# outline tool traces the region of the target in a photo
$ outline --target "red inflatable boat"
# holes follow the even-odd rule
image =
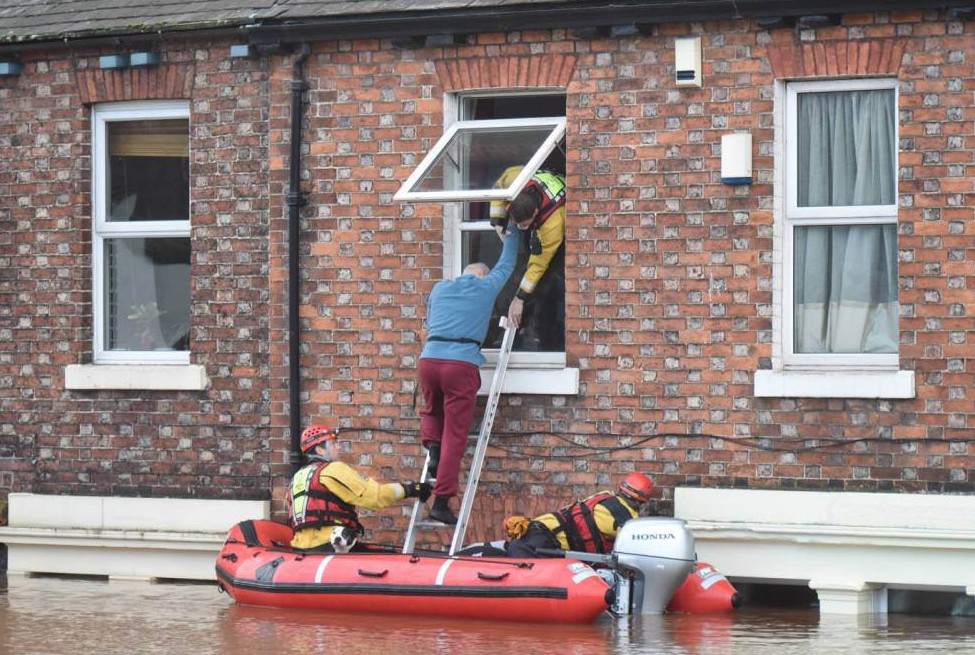
[[[733,611],[741,606],[742,600],[736,589],[723,574],[707,563],[698,562],[695,569],[673,595],[667,607],[667,611],[672,612],[695,613],[708,613]]]
[[[289,526],[265,520],[248,520],[232,528],[216,562],[218,584],[241,604],[281,607],[296,607],[353,612],[413,614],[510,621],[565,623],[586,623],[594,621],[613,602],[613,593],[608,584],[588,565],[573,559],[544,559],[522,560],[418,554],[411,555],[390,552],[330,554],[309,554],[289,549],[292,532]]]

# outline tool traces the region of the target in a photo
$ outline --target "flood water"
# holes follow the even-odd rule
[[[862,655],[915,655],[919,653],[975,654],[975,617],[919,616],[821,617],[815,609],[782,609],[746,606],[732,614],[613,618],[607,614],[590,626],[554,626],[296,611],[236,605],[213,585],[84,580],[61,578],[29,578],[13,575],[0,584],[0,655],[306,655],[314,652],[335,655],[527,654],[548,653],[555,655],[738,655]]]

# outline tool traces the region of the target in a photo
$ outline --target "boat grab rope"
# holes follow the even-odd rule
[[[271,552],[295,555],[297,560],[316,555],[327,555],[327,559],[337,556],[374,556],[394,554],[401,554],[400,549],[376,546],[376,552],[362,551],[355,551],[348,553],[316,553],[288,547],[276,546],[282,542],[272,541],[275,546],[268,546],[260,543],[252,544],[229,536],[224,543],[229,544],[243,544],[249,547],[258,548]],[[534,567],[534,562],[519,560],[508,560],[504,558],[494,558],[455,556],[447,554],[430,553],[421,555],[414,554],[410,555],[408,562],[416,564],[423,559],[443,559],[453,561],[466,561],[530,569]],[[237,557],[235,553],[221,556],[235,563]]]

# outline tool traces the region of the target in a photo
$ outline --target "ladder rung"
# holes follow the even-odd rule
[[[442,529],[446,528],[453,529],[456,527],[439,521],[427,520],[420,520],[415,523],[415,527],[421,528]]]

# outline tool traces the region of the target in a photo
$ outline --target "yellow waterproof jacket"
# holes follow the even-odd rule
[[[536,230],[541,246],[541,254],[531,254],[528,260],[526,271],[519,284],[518,296],[524,299],[531,295],[564,241],[566,216],[563,191],[565,184],[563,177],[546,171],[540,171],[531,178],[539,184],[555,191],[555,195],[562,194],[562,202]],[[501,224],[506,216],[509,203],[505,201],[492,201],[490,215],[492,224]],[[514,166],[505,170],[495,184],[495,188],[505,188],[511,184],[524,167]]]
[[[405,497],[405,490],[400,483],[380,483],[359,473],[345,462],[333,461],[319,471],[319,481],[343,501],[358,508],[377,510],[389,506]],[[333,525],[297,530],[291,543],[294,548],[308,549],[329,543]]]
[[[594,521],[605,546],[610,546],[614,542],[619,529],[624,521],[639,516],[638,510],[632,507],[627,499],[617,496],[611,491],[599,491],[588,498],[556,511],[573,518],[582,532],[587,532],[587,527],[580,520],[577,513],[572,511],[577,505],[587,505],[591,510]],[[563,550],[571,550],[566,530],[559,529],[564,523],[554,512],[541,515],[532,520],[542,524],[554,533],[559,542],[560,546]],[[618,517],[614,516],[607,504],[603,502],[607,497],[619,501],[628,516]]]

